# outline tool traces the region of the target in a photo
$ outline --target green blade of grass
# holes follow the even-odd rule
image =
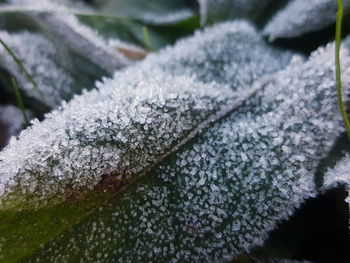
[[[12,78],[11,81],[11,85],[15,93],[18,105],[22,113],[26,127],[27,126],[29,125],[29,120],[26,114],[25,107],[24,109],[24,104],[22,98],[22,97],[19,90],[17,86],[17,84],[14,78]]]
[[[42,99],[44,98],[43,94],[41,92],[38,87],[37,83],[36,83],[31,75],[26,69],[22,62],[16,55],[8,45],[0,38],[0,43],[5,49],[8,53],[13,59],[20,70],[25,76],[30,83],[32,83],[33,87],[33,88],[38,94],[41,98]]]
[[[342,28],[343,10],[343,4],[342,0],[337,0],[338,7],[338,11],[336,17],[336,47],[335,51],[336,67],[336,80],[337,94],[339,109],[342,116],[345,128],[349,138],[350,140],[350,123],[346,112],[346,108],[344,104],[342,92],[341,75],[340,54],[341,32]]]
[[[143,26],[142,29],[143,38],[145,47],[148,51],[154,51],[154,48],[153,48],[149,33],[148,28],[145,26]]]

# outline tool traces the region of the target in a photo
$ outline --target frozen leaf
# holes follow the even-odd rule
[[[7,69],[17,80],[21,88],[24,89],[25,93],[40,100],[46,104],[52,107],[59,105],[62,100],[67,98],[72,94],[71,87],[73,81],[70,75],[67,73],[55,63],[55,58],[57,55],[57,50],[55,46],[39,34],[27,32],[9,33],[5,31],[0,31],[0,37],[12,50],[21,61],[28,72],[33,78],[37,84],[37,87],[33,86],[33,83],[29,82],[24,73],[18,66],[14,60],[4,48],[3,46],[0,46],[0,62],[1,66]]]
[[[13,57],[1,46],[0,63],[9,73],[17,79],[20,88],[24,90],[26,95],[51,108],[55,108],[64,100],[69,101],[75,93],[79,93],[86,88],[91,88],[95,80],[105,75],[112,75],[115,70],[125,66],[129,63],[129,59],[123,56],[119,49],[128,56],[136,59],[136,55],[140,57],[146,55],[140,50],[116,39],[110,39],[109,43],[100,37],[90,28],[82,24],[72,15],[58,10],[65,7],[54,2],[29,0],[31,1],[16,0],[7,5],[16,9],[16,4],[25,8],[26,5],[33,9],[24,21],[29,21],[32,25],[28,28],[31,32],[16,29],[16,34],[5,31],[0,31],[0,37],[12,51],[23,65],[25,70],[18,65]],[[4,20],[11,24],[11,14]],[[47,9],[49,13],[41,13],[41,9]],[[33,78],[34,82],[28,81],[28,75]],[[9,85],[3,85],[5,89],[9,90]],[[43,112],[43,107],[40,107],[39,112]]]
[[[7,144],[10,137],[18,135],[21,130],[23,129],[24,123],[25,122],[22,113],[20,109],[14,106],[10,105],[1,105],[0,108],[0,148],[2,148]]]
[[[300,36],[306,33],[317,31],[322,29],[335,23],[337,8],[337,4],[335,0],[310,0],[306,1],[302,0],[293,0],[288,3],[286,7],[277,13],[266,26],[263,33],[268,36],[271,41],[278,38],[291,38]],[[345,13],[350,13],[350,1],[343,1]]]
[[[228,261],[240,253],[249,250],[252,246],[262,244],[270,230],[274,229],[278,221],[289,217],[304,200],[316,194],[313,175],[321,159],[331,148],[334,141],[343,130],[336,100],[334,72],[334,44],[314,52],[308,62],[295,61],[284,70],[272,76],[270,82],[258,81],[253,86],[263,87],[243,105],[211,125],[184,147],[154,169],[146,176],[139,179],[112,200],[30,257],[25,261],[70,261],[77,257],[89,261],[101,261],[134,262],[141,261],[178,262]],[[350,76],[350,58],[347,50],[342,52],[344,76]],[[343,81],[348,86],[350,79],[345,77]]]
[[[116,70],[123,68],[130,62],[116,49],[112,49],[105,40],[100,37],[90,28],[80,23],[74,15],[68,14],[41,14],[32,16],[36,17],[37,22],[43,25],[50,31],[63,40],[68,47],[92,61],[106,71],[111,74]]]
[[[66,6],[69,1],[59,2],[61,1],[35,0],[11,0],[11,4],[2,6],[2,12],[9,12],[13,9],[13,12],[27,12],[45,29],[53,33],[72,49],[76,52],[86,57],[93,62],[98,65],[107,72],[112,73],[117,69],[124,67],[128,64],[128,61],[118,50],[110,48],[105,40],[98,35],[94,30],[80,23],[76,17],[72,14],[77,14],[94,15],[93,11],[81,6],[82,11],[78,10],[78,7],[73,9]]]
[[[157,54],[151,56],[143,63],[122,72],[116,72],[114,77],[98,84],[98,89],[77,97],[70,104],[63,104],[62,108],[47,115],[44,123],[34,122],[32,127],[22,133],[19,140],[13,143],[0,154],[0,182],[2,206],[28,207],[28,199],[33,207],[52,198],[62,200],[73,192],[95,187],[104,176],[112,175],[119,176],[125,181],[155,164],[168,154],[187,141],[212,121],[220,117],[256,91],[250,87],[255,78],[261,77],[286,65],[293,54],[266,46],[250,25],[244,22],[235,22],[223,24],[203,32]]]
[[[142,0],[135,0],[131,1],[125,0],[117,0],[119,1],[107,0],[98,10],[105,14],[116,15],[120,15],[135,18],[143,21],[147,23],[156,24],[171,24],[187,19],[192,16],[193,16],[193,12],[191,8],[185,4],[185,1],[177,0],[168,1],[160,0],[150,0],[146,1]]]
[[[261,13],[263,9],[275,1],[273,0],[198,0],[200,10],[201,20],[201,24],[212,23],[216,21],[231,19],[240,18],[245,17],[250,19],[255,16]]]
[[[328,171],[325,176],[324,180],[324,184],[323,188],[326,189],[333,187],[339,184],[342,184],[346,186],[349,192],[347,197],[345,201],[349,204],[349,208],[350,206],[350,154],[346,154],[340,162],[333,168],[328,170]],[[349,226],[350,228],[350,224],[349,222]]]

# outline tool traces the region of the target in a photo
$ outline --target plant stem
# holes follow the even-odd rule
[[[338,11],[336,17],[336,52],[335,56],[336,64],[336,82],[337,92],[338,104],[340,112],[342,116],[345,128],[349,138],[350,140],[350,123],[347,115],[346,110],[343,99],[342,91],[341,76],[340,54],[341,32],[342,28],[343,10],[343,4],[342,0],[337,0],[338,7]]]

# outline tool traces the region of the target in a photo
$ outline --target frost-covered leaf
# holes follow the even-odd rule
[[[38,86],[37,87],[33,86],[33,83],[29,82],[25,75],[2,45],[0,48],[0,62],[1,66],[7,69],[17,80],[20,86],[28,95],[36,98],[42,101],[47,105],[53,107],[59,105],[62,100],[68,98],[71,94],[71,87],[73,80],[70,75],[63,70],[54,62],[57,51],[56,47],[39,34],[24,32],[15,33],[11,34],[2,30],[0,33],[0,37],[13,51],[22,62],[26,69],[33,77]]]
[[[268,6],[276,0],[198,0],[200,10],[201,20],[201,24],[210,23],[217,21],[225,20],[230,19],[240,18],[244,17],[250,19],[258,15]]]
[[[7,144],[10,137],[18,135],[19,133],[23,128],[25,121],[23,117],[23,115],[20,109],[14,106],[10,105],[1,105],[0,108],[0,149],[4,147]]]
[[[342,131],[336,100],[334,73],[334,44],[314,53],[306,64],[300,61],[294,62],[284,70],[272,76],[271,82],[259,81],[253,86],[265,86],[244,104],[221,120],[211,125],[200,135],[144,177],[135,182],[107,204],[99,209],[33,255],[24,260],[28,261],[71,261],[76,257],[87,261],[118,262],[152,261],[163,262],[178,262],[227,261],[242,252],[262,243],[266,238],[268,231],[274,228],[277,222],[291,215],[304,199],[315,195],[313,176],[321,158],[330,150],[334,141]],[[349,76],[350,57],[345,50],[342,55],[343,59],[344,76]],[[344,83],[349,84],[350,78],[344,78]]]
[[[142,0],[135,0],[131,1],[127,0],[120,0],[116,1],[112,0],[107,0],[98,8],[99,12],[106,14],[114,15],[118,15],[136,18],[143,21],[147,23],[156,24],[172,24],[186,19],[193,16],[193,10],[182,0],[172,0],[168,1],[160,0],[150,0],[146,1]]]
[[[105,40],[100,37],[90,28],[80,23],[73,14],[94,14],[89,9],[85,10],[82,6],[83,11],[77,11],[77,9],[69,9],[66,2],[41,0],[11,0],[10,4],[1,6],[2,12],[10,12],[12,7],[13,12],[28,12],[40,24],[47,30],[54,33],[57,37],[62,39],[68,46],[77,52],[88,58],[96,64],[111,74],[117,69],[124,67],[128,64],[128,60],[120,53],[116,50],[111,49],[107,44]]]
[[[271,41],[278,38],[291,38],[300,36],[306,33],[317,31],[322,29],[335,23],[337,8],[337,2],[334,0],[291,0],[287,6],[276,14],[266,26],[263,33],[268,36]],[[345,13],[350,14],[350,1],[344,1],[344,7]]]
[[[348,154],[344,156],[334,168],[328,170],[328,171],[325,175],[323,188],[326,189],[331,188],[339,184],[342,184],[346,186],[348,190],[348,195],[345,201],[349,204],[349,208],[350,206],[350,155]],[[349,223],[349,229],[350,227],[350,221]]]
[[[77,97],[70,103],[62,106],[62,108],[47,115],[44,123],[35,122],[33,126],[22,133],[19,140],[13,143],[0,154],[1,198],[3,207],[22,207],[35,206],[52,198],[62,200],[74,192],[96,186],[104,176],[111,175],[120,176],[124,181],[155,164],[172,151],[192,137],[212,121],[220,117],[254,92],[251,88],[252,82],[257,78],[278,70],[289,62],[292,54],[269,47],[263,42],[251,26],[244,22],[234,22],[220,25],[188,39],[181,41],[175,46],[150,57],[143,63],[115,75],[113,79],[107,79],[98,85],[98,89]]]
[[[23,132],[20,139],[1,153],[1,171],[2,189],[8,191],[12,175],[18,178],[17,184],[29,179],[31,183],[16,193],[26,192],[28,200],[19,199],[5,205],[27,208],[41,206],[52,196],[56,202],[70,194],[64,204],[36,210],[25,210],[21,211],[5,210],[4,203],[0,212],[3,237],[1,259],[17,259],[31,252],[73,224],[97,205],[84,199],[82,204],[80,192],[72,190],[87,187],[92,187],[110,172],[114,171],[114,180],[102,182],[95,188],[105,190],[119,188],[125,177],[142,170],[146,172],[148,165],[158,162],[191,138],[212,121],[221,117],[248,96],[253,93],[251,85],[254,79],[275,71],[285,66],[291,58],[292,53],[267,46],[259,37],[252,27],[243,22],[224,24],[197,34],[196,36],[182,41],[174,47],[150,56],[142,63],[121,73],[116,73],[114,78],[98,85],[100,89],[84,94],[59,110],[47,116],[47,120]],[[53,231],[49,230],[56,221],[65,222]],[[34,223],[38,231],[30,231]],[[246,63],[251,64],[251,69],[242,65]],[[40,191],[30,195],[32,189]],[[78,204],[79,209],[71,209]],[[28,230],[27,221],[32,226]],[[221,71],[226,70],[227,76]],[[217,51],[213,52],[210,46]],[[40,177],[43,181],[37,181]]]
[[[154,49],[158,49],[166,45],[174,43],[176,39],[192,33],[195,29],[199,27],[199,22],[197,18],[187,6],[186,10],[167,12],[163,17],[156,13],[154,15],[154,20],[145,18],[153,15],[145,6],[156,4],[151,1],[139,1],[135,4],[132,0],[124,3],[112,1],[99,8],[90,8],[85,5],[72,5],[74,1],[24,0],[10,0],[11,4],[4,4],[0,5],[0,13],[6,14],[17,13],[47,15],[38,19],[47,30],[55,32],[59,34],[61,39],[68,41],[69,45],[80,51],[79,46],[84,45],[97,50],[91,56],[88,52],[82,53],[90,57],[92,56],[100,62],[101,58],[96,57],[96,52],[101,52],[100,56],[106,59],[102,63],[102,67],[107,63],[106,54],[109,55],[114,59],[108,63],[117,68],[121,67],[127,62],[118,52],[127,56],[130,52],[123,52],[126,43],[130,43],[143,46],[142,29],[145,26],[149,27]],[[99,37],[96,33],[73,18],[66,19],[67,15],[75,15],[81,20],[85,22],[104,36],[116,38],[124,42],[122,51],[110,49],[103,38]],[[122,14],[125,10],[122,8],[116,8],[120,5],[125,5],[141,11],[134,14]],[[48,22],[42,20],[48,19],[47,14],[54,14],[55,19],[51,18]],[[132,51],[135,49],[131,46],[127,51]],[[71,34],[67,40],[65,34]],[[171,3],[170,7],[175,7]],[[157,6],[160,3],[156,1]]]
[[[16,78],[21,89],[30,97],[35,98],[45,105],[55,109],[63,100],[68,101],[75,94],[86,88],[91,88],[95,80],[105,75],[111,75],[116,70],[129,64],[127,56],[137,60],[136,54],[145,56],[141,49],[129,45],[117,39],[112,39],[108,42],[100,37],[90,28],[82,24],[72,14],[37,14],[35,12],[25,19],[33,25],[20,31],[16,29],[14,33],[5,31],[0,32],[1,38],[23,64],[25,71],[21,68],[12,56],[1,46],[0,65]],[[26,71],[30,74],[37,85],[33,85],[28,79],[28,75]],[[4,20],[11,20],[11,15]],[[42,6],[47,7],[45,1]],[[126,56],[122,56],[121,49]],[[36,1],[24,1],[30,3]]]
[[[106,71],[111,74],[116,70],[120,69],[128,65],[128,61],[117,49],[113,49],[107,44],[105,40],[101,38],[91,29],[81,24],[74,15],[68,14],[60,14],[56,15],[52,14],[42,14],[40,15],[36,15],[38,23],[42,24],[44,26],[50,31],[60,38],[72,49],[92,61]]]

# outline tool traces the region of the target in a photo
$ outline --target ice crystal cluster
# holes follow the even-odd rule
[[[238,18],[245,17],[250,18],[255,15],[256,15],[260,12],[266,7],[274,1],[272,0],[198,0],[200,10],[201,18],[201,23],[203,24],[208,23],[219,20],[223,20],[229,18]]]
[[[302,0],[293,0],[288,3],[286,7],[277,13],[266,26],[264,30],[265,35],[269,36],[270,40],[273,40],[277,38],[288,38],[297,37],[307,33],[316,31],[322,29],[335,23],[337,8],[337,1],[331,0],[310,0],[306,1]],[[344,11],[346,14],[350,14],[350,1],[344,1]]]
[[[252,86],[263,87],[243,105],[224,118],[209,127],[191,143],[155,169],[150,176],[139,181],[135,186],[59,237],[34,255],[35,260],[68,261],[77,256],[88,261],[138,262],[143,261],[170,262],[215,262],[228,261],[241,252],[261,243],[266,239],[268,231],[275,228],[277,222],[291,215],[304,199],[315,195],[313,176],[321,158],[331,149],[333,143],[343,130],[336,102],[334,64],[334,45],[332,44],[313,53],[305,64],[301,59],[293,60],[287,68],[271,76],[271,81],[259,80]],[[350,57],[347,50],[343,50],[344,86],[349,85]]]
[[[269,48],[263,44],[252,27],[244,22],[233,22],[217,26],[180,43],[174,47],[149,57],[145,62],[115,75],[113,79],[107,79],[102,83],[98,83],[98,89],[77,97],[70,104],[63,104],[62,108],[47,115],[44,123],[34,122],[32,127],[23,132],[18,141],[15,141],[0,154],[0,187],[3,205],[13,203],[18,205],[29,196],[38,202],[42,199],[46,200],[58,196],[60,200],[71,191],[76,191],[96,185],[104,175],[113,174],[125,177],[139,173],[147,167],[158,162],[159,158],[206,119],[232,104],[247,92],[254,78],[274,71],[286,65],[291,58],[291,52],[283,53],[277,49]],[[246,52],[246,47],[257,48],[256,52]],[[239,66],[243,60],[251,67]],[[211,45],[211,49],[202,47]],[[184,49],[186,42],[189,47]],[[198,63],[203,66],[195,67]],[[228,72],[225,77],[223,71]]]
[[[49,106],[53,107],[59,105],[63,99],[67,99],[72,94],[71,87],[73,81],[70,75],[56,64],[58,52],[55,46],[39,34],[27,32],[9,33],[5,31],[0,31],[0,37],[12,50],[22,62],[28,73],[32,75],[37,87],[34,86],[27,78],[25,74],[16,63],[12,56],[5,50],[3,46],[0,46],[0,62],[1,66],[8,70],[12,75],[16,77],[20,87],[24,90],[27,95],[38,99],[45,102]]]

